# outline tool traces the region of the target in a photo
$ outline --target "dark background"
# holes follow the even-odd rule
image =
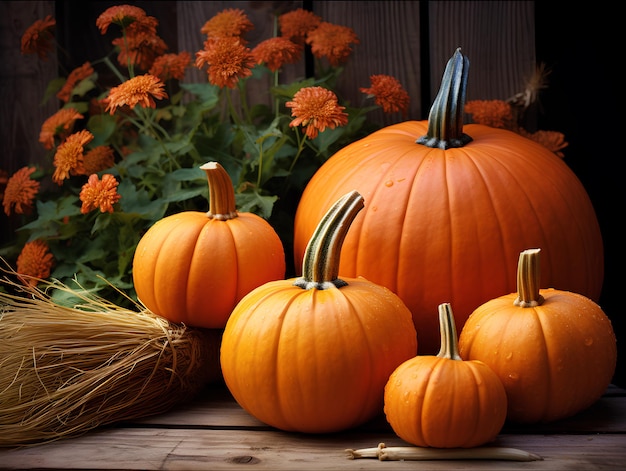
[[[624,144],[626,140],[626,111],[623,38],[625,26],[615,8],[603,2],[580,8],[554,2],[536,1],[535,5],[536,13],[536,46],[537,60],[545,62],[552,71],[549,77],[549,88],[542,94],[541,103],[544,112],[539,116],[539,128],[553,129],[564,133],[569,144],[565,151],[565,160],[583,183],[594,205],[602,232],[605,252],[605,278],[599,304],[610,318],[618,340],[618,366],[613,383],[622,387],[626,386],[626,327],[623,296],[626,263],[623,226],[626,213],[626,184],[622,172],[626,155]]]

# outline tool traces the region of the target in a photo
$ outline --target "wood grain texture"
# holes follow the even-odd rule
[[[389,461],[382,463],[375,459],[350,460],[344,450],[375,447],[381,442],[389,446],[407,446],[391,430],[382,417],[363,427],[335,434],[316,435],[282,432],[262,424],[240,408],[226,389],[220,386],[209,389],[192,402],[162,415],[95,430],[79,437],[27,448],[0,449],[0,469],[107,469],[228,470],[253,468],[259,470],[380,470],[382,466],[387,470],[427,469],[432,470],[510,470],[529,469],[542,471],[608,469],[620,469],[626,459],[623,434],[626,430],[626,391],[611,387],[603,397],[586,411],[566,421],[528,426],[523,428],[506,426],[490,446],[511,447],[540,455],[544,460],[527,463],[500,461],[431,461],[427,462]]]
[[[470,67],[467,96],[467,100],[505,99],[523,90],[526,82],[533,74],[536,66],[535,47],[534,1],[436,1],[428,3],[429,44],[431,93],[433,99],[438,90],[446,63],[459,46],[470,61]]]
[[[2,124],[2,137],[0,141],[0,168],[12,173],[28,163],[43,165],[51,164],[44,148],[38,141],[41,125],[48,116],[56,111],[57,106],[54,99],[42,106],[45,89],[49,81],[57,76],[57,64],[55,52],[50,53],[47,60],[43,61],[36,55],[22,55],[20,51],[21,39],[25,30],[36,21],[50,15],[54,16],[54,1],[31,2],[27,1],[9,1],[0,3],[0,98],[2,105],[0,109],[0,117]]]
[[[371,86],[369,76],[377,74],[390,75],[398,79],[410,96],[410,107],[408,116],[404,117],[399,114],[385,115],[380,109],[370,113],[367,117],[382,125],[388,125],[408,119],[421,119],[427,115],[430,104],[424,109],[421,98],[421,76],[424,66],[420,57],[420,23],[419,1],[393,1],[389,2],[369,1],[314,1],[312,10],[327,22],[352,28],[360,40],[359,44],[353,46],[353,52],[345,66],[344,72],[338,84],[338,94],[358,107],[363,103],[365,96],[358,88]],[[369,106],[373,102],[366,102]]]

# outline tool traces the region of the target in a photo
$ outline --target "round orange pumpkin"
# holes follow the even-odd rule
[[[383,388],[392,371],[404,361],[417,354],[417,337],[410,312],[398,296],[387,289],[363,279],[338,278],[337,273],[341,243],[355,214],[363,207],[362,196],[354,191],[338,200],[321,222],[308,247],[304,262],[302,277],[270,282],[255,289],[239,302],[228,321],[223,334],[220,359],[224,381],[236,401],[249,413],[265,423],[282,430],[309,433],[325,433],[341,431],[361,424],[383,413]]]
[[[542,269],[542,279],[550,286],[580,293],[598,301],[602,287],[604,268],[603,242],[594,208],[582,184],[565,162],[542,145],[510,131],[474,124],[463,125],[463,110],[468,67],[468,60],[457,50],[446,68],[441,89],[427,121],[409,121],[386,127],[338,151],[313,176],[304,191],[297,209],[294,226],[294,256],[296,268],[302,259],[305,247],[320,217],[340,195],[351,189],[359,191],[365,198],[365,209],[355,220],[343,246],[338,274],[348,277],[361,276],[389,288],[401,297],[412,312],[419,337],[420,353],[437,353],[440,329],[431,314],[444,299],[453,305],[459,328],[474,309],[489,299],[515,290],[515,265],[520,251],[533,246],[543,246],[546,254]]]
[[[477,360],[463,361],[458,352],[457,332],[450,303],[443,303],[438,306],[441,332],[441,346],[438,355],[421,355],[405,361],[391,375],[384,391],[384,410],[387,420],[396,434],[409,443],[423,447],[452,448],[471,448],[493,441],[503,427],[507,412],[507,396],[500,378],[484,363]]]
[[[539,249],[528,249],[520,253],[518,265],[518,291],[490,300],[479,307],[470,315],[459,336],[459,350],[461,357],[467,360],[480,360],[487,364],[502,380],[508,396],[508,419],[514,422],[527,423],[550,422],[571,416],[587,408],[602,396],[612,379],[616,366],[617,352],[616,339],[610,320],[596,303],[581,294],[555,289],[539,289],[540,272]]]
[[[206,171],[209,187],[210,212],[186,211],[165,217],[153,225],[139,241],[133,260],[133,279],[138,298],[151,311],[173,322],[180,322],[191,326],[220,329],[224,327],[232,310],[242,297],[253,289],[266,282],[284,278],[286,265],[283,245],[278,235],[267,221],[256,214],[236,211],[234,190],[229,175],[219,163],[210,162],[200,167]]]

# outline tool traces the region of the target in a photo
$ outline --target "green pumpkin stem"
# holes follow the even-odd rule
[[[429,113],[427,134],[417,139],[417,143],[433,148],[445,149],[463,146],[473,140],[470,136],[463,133],[463,119],[469,67],[469,61],[467,57],[461,54],[461,49],[457,48],[454,54],[447,64],[442,79],[440,88]]]
[[[207,176],[209,189],[209,210],[206,214],[210,219],[225,220],[233,219],[237,217],[235,194],[231,178],[224,168],[218,162],[209,162],[199,167],[205,171]]]
[[[517,280],[517,285],[518,295],[514,302],[515,306],[526,307],[535,307],[544,303],[544,298],[540,293],[540,249],[528,249],[521,252],[518,263]]]
[[[350,226],[357,214],[364,206],[363,197],[356,191],[352,191],[339,199],[326,213],[318,225],[307,246],[304,254],[302,276],[295,280],[294,285],[306,289],[327,289],[333,287],[340,287],[348,284],[344,281],[338,278],[341,249]]]
[[[463,360],[459,354],[457,333],[453,314],[450,303],[443,303],[438,306],[439,321],[441,338],[441,343],[440,350],[437,357],[455,360]]]

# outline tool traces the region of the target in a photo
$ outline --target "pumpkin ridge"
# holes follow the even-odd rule
[[[172,274],[169,269],[169,263],[167,263],[171,256],[164,248],[172,238],[178,239],[182,235],[175,229],[183,226],[180,224],[174,224],[175,219],[188,220],[193,220],[199,213],[180,213],[172,219],[162,220],[167,222],[168,230],[161,228],[160,233],[166,232],[166,236],[160,235],[162,239],[156,259],[153,263],[155,286],[159,286],[162,284],[159,280],[163,275],[161,274],[165,271],[165,277],[170,278]],[[154,299],[159,315],[165,315],[175,320],[180,319],[180,315],[176,312],[170,312],[169,308],[172,301],[172,296],[176,296],[177,289],[173,289],[170,285],[169,289],[170,294],[166,296],[160,296],[155,292]],[[177,284],[186,286],[189,278],[189,272],[186,270],[180,270],[176,280]],[[185,312],[187,308],[187,297],[177,296],[176,310],[180,312]],[[191,233],[188,227],[185,228],[184,236],[191,238],[190,233],[195,237],[201,231],[203,226],[194,226],[194,229],[200,228],[196,233]],[[186,259],[191,260],[193,257],[194,249]],[[183,244],[175,244],[179,248],[184,248]],[[150,289],[155,291],[153,286],[151,284]],[[186,222],[182,222],[186,227]],[[177,253],[178,256],[182,255]]]

